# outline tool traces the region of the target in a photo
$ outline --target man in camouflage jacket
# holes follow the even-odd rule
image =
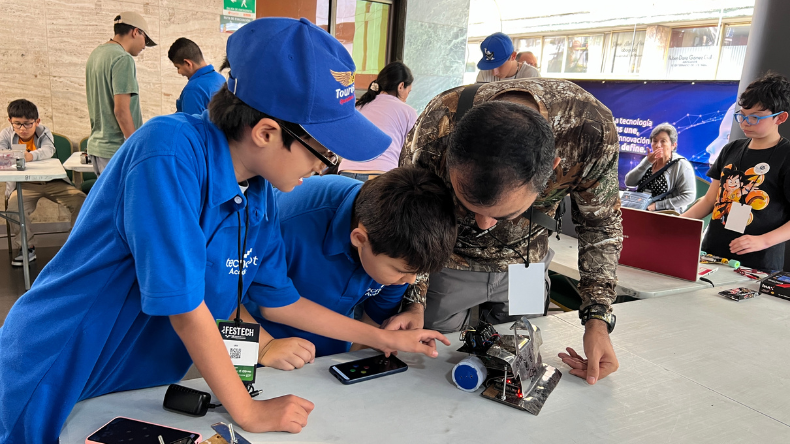
[[[615,297],[616,267],[622,244],[622,232],[617,173],[618,151],[618,138],[611,112],[589,93],[571,82],[557,79],[531,78],[485,84],[478,89],[473,100],[473,106],[496,100],[510,101],[530,106],[538,111],[549,123],[554,134],[556,151],[559,162],[547,185],[534,202],[533,209],[554,217],[560,203],[568,193],[572,197],[572,220],[577,226],[579,250],[580,293],[583,299],[582,309],[592,304],[605,306],[609,313]],[[523,262],[522,257],[528,253],[531,263],[550,260],[548,230],[533,223],[530,235],[529,211],[512,219],[499,221],[468,210],[459,201],[455,192],[459,215],[457,244],[446,269],[475,273],[506,274],[508,265]],[[410,133],[401,154],[400,165],[415,165],[436,172],[452,188],[445,157],[456,122],[455,116],[463,86],[439,94],[428,104]],[[585,325],[584,346],[590,364],[569,347],[568,354],[561,353],[564,362],[572,367],[571,373],[586,379],[591,384],[617,369],[618,364],[604,322],[593,319]],[[408,310],[419,312],[428,305],[454,297],[446,293],[428,298],[430,278],[424,274],[407,290],[406,299],[412,303]],[[432,328],[431,313],[437,313],[430,307],[425,318],[426,327]],[[486,302],[486,294],[481,294],[479,302]],[[490,227],[490,236],[480,234]],[[500,312],[507,312],[506,298],[504,307]],[[480,128],[483,132],[492,129]]]

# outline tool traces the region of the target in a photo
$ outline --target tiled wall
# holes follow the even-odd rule
[[[407,103],[420,112],[435,95],[453,87],[462,85],[463,81],[469,12],[469,0],[408,0],[407,7],[404,53],[404,63],[412,70],[415,80]]]
[[[151,37],[159,46],[145,49],[136,59],[142,111],[144,120],[157,115],[175,112],[175,101],[186,82],[185,78],[179,76],[167,57],[167,50],[174,40],[182,36],[194,40],[201,48],[207,61],[218,67],[223,59],[227,34],[219,33],[219,20],[223,0],[138,0],[118,1],[96,0],[1,0],[0,27],[0,110],[2,114],[9,101],[19,98],[31,100],[38,106],[43,124],[58,133],[64,134],[76,144],[90,133],[85,91],[85,64],[92,50],[113,36],[113,19],[119,12],[128,10],[140,13],[149,24]]]

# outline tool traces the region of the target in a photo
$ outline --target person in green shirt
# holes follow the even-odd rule
[[[123,12],[114,18],[114,38],[96,48],[89,57],[86,67],[86,89],[91,131],[87,145],[87,150],[97,175],[101,174],[114,154],[125,140],[138,128],[143,124],[139,100],[139,88],[136,77],[136,69],[134,58],[146,47],[156,45],[147,32],[148,26],[146,22],[139,14],[132,12]]]

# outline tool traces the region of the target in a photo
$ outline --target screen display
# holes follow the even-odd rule
[[[158,438],[160,435],[165,443],[171,443],[180,439],[186,438],[199,439],[198,434],[126,418],[118,417],[111,421],[88,438],[88,441],[96,442],[105,444],[136,443],[150,443],[155,444],[159,442]]]

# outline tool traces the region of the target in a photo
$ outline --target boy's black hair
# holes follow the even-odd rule
[[[187,59],[199,64],[203,62],[204,60],[202,52],[197,44],[193,40],[182,37],[176,40],[171,46],[168,51],[168,57],[171,62],[177,64],[183,64]]]
[[[543,190],[551,174],[556,151],[553,132],[548,122],[538,112],[524,105],[502,101],[493,101],[472,107],[457,124],[452,134],[447,152],[447,167],[459,172],[458,192],[470,203],[485,207],[496,205],[509,187],[518,187],[529,184],[532,191],[539,193]]]
[[[772,113],[783,112],[790,112],[790,83],[786,77],[780,74],[770,71],[762,77],[750,83],[746,89],[740,96],[737,104],[743,108],[760,108],[768,110]]]
[[[253,128],[261,119],[270,118],[282,126],[286,126],[299,137],[305,136],[308,134],[300,125],[282,120],[259,111],[249,106],[231,92],[225,83],[213,96],[208,106],[210,120],[231,140],[241,141],[243,129],[247,127]],[[286,149],[290,150],[290,146],[296,140],[285,131],[281,131],[281,136]],[[219,70],[220,72],[231,67],[226,57]]]
[[[452,254],[457,232],[452,192],[439,177],[430,171],[414,167],[402,167],[390,171],[365,183],[355,200],[353,218],[365,227],[374,255],[383,254],[390,257],[404,260],[411,271],[420,273],[440,271]]]
[[[114,23],[114,34],[120,36],[124,36],[128,34],[137,28],[133,26],[123,23]],[[114,18],[114,21],[121,20],[121,16],[119,15]]]
[[[39,114],[36,105],[25,99],[18,99],[10,102],[7,108],[8,118],[21,118],[33,120],[37,120],[39,118]]]

